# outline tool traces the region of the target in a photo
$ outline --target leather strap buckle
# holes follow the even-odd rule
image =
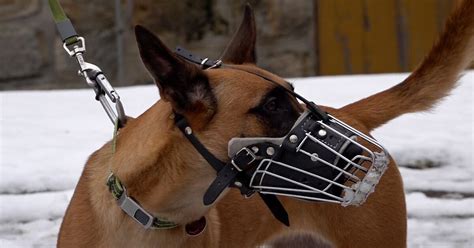
[[[240,172],[247,169],[257,158],[255,154],[249,149],[247,147],[243,147],[240,151],[237,152],[233,158],[232,157],[231,163],[236,170]]]

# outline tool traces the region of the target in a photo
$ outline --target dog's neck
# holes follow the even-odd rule
[[[179,224],[184,224],[197,220],[209,210],[202,203],[202,196],[212,178],[205,179],[213,174],[208,172],[212,169],[196,152],[189,142],[185,140],[180,131],[174,126],[173,113],[169,104],[160,101],[138,118],[129,122],[126,127],[121,130],[117,139],[116,152],[111,159],[112,170],[120,179],[127,188],[129,195],[135,199],[149,212]]]

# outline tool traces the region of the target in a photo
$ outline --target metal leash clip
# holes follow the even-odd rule
[[[77,34],[71,22],[67,17],[58,0],[48,0],[49,5],[59,34],[63,43],[63,47],[70,56],[76,58],[80,67],[78,74],[84,76],[88,85],[93,88],[96,94],[96,100],[100,102],[113,124],[118,124],[118,127],[123,127],[126,121],[126,117],[122,103],[118,94],[108,81],[100,68],[93,64],[84,61],[83,54],[86,52],[85,39]],[[115,104],[115,110],[111,107],[111,103]]]
[[[79,75],[84,76],[88,85],[93,88],[96,95],[96,100],[100,102],[112,123],[114,123],[118,120],[119,127],[123,126],[126,120],[126,116],[124,110],[120,97],[117,92],[111,85],[99,67],[91,63],[85,62],[83,55],[86,51],[85,46],[85,41],[83,37],[77,37],[78,42],[68,46],[65,42],[63,46],[66,51],[71,57],[75,57],[79,63],[80,69],[78,72]],[[112,108],[110,103],[115,104],[115,110]]]

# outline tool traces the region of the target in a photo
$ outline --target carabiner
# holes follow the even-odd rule
[[[106,113],[114,125],[118,119],[119,127],[123,127],[126,121],[126,117],[123,106],[120,100],[120,97],[113,87],[111,85],[99,67],[93,64],[86,62],[83,57],[83,53],[85,52],[85,43],[83,38],[79,36],[78,40],[82,41],[80,46],[74,45],[73,49],[69,50],[65,43],[64,46],[65,48],[71,56],[76,58],[80,67],[79,74],[83,76],[90,87],[93,88],[96,94],[96,100],[100,102]],[[109,102],[116,104],[115,105],[115,112],[114,110]],[[108,96],[109,100],[106,100]]]

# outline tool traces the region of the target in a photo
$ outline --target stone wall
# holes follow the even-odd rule
[[[120,5],[122,29],[117,26],[115,1],[91,0],[86,1],[60,0],[68,16],[74,24],[78,33],[85,37],[87,49],[86,60],[99,65],[115,86],[149,83],[151,81],[140,60],[133,33],[133,26],[140,23],[152,30],[171,48],[180,45],[201,55],[218,58],[240,23],[244,4],[248,1],[238,0],[187,0],[179,1],[157,0],[122,0]],[[0,0],[0,77],[0,89],[29,89],[74,88],[86,87],[85,81],[77,76],[77,63],[67,56],[57,35],[46,1],[30,0]],[[257,22],[258,36],[258,64],[263,67],[280,75],[290,77],[314,75],[313,1],[301,0],[255,0],[250,2],[254,8]],[[122,49],[118,49],[117,37],[122,40]]]

